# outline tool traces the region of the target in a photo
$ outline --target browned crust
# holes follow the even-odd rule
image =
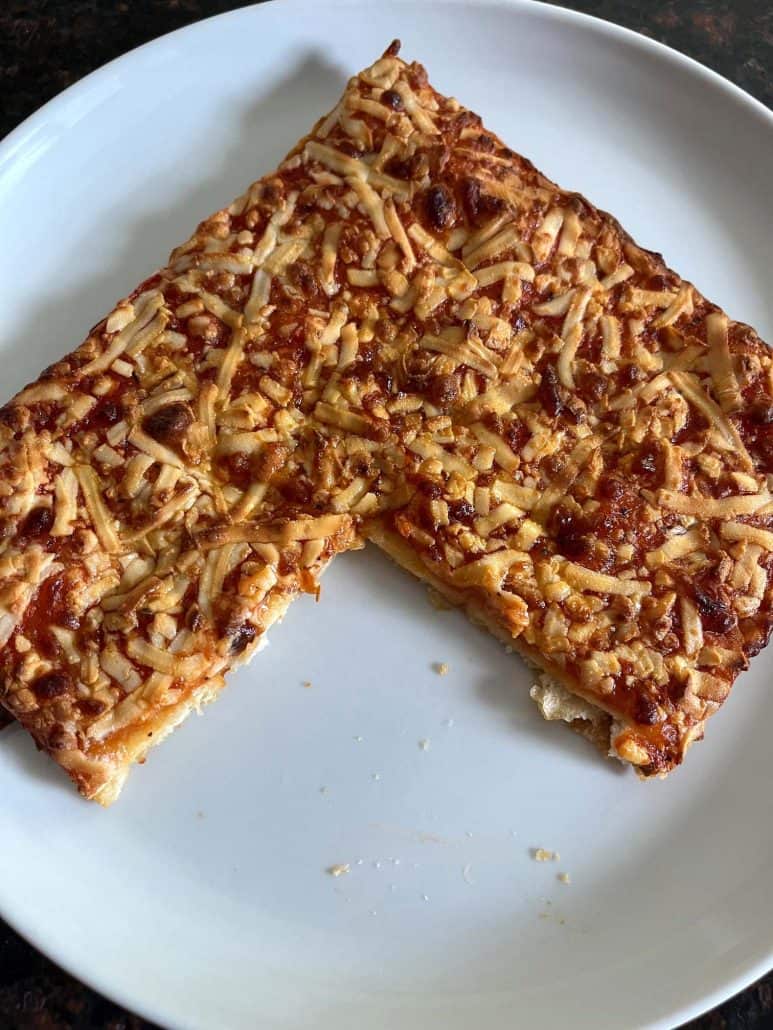
[[[318,575],[334,554],[357,545],[362,535],[400,545],[400,562],[455,596],[522,653],[611,719],[613,752],[648,775],[673,769],[769,634],[773,448],[773,372],[768,350],[751,329],[731,320],[585,199],[557,187],[485,129],[477,116],[432,89],[421,65],[403,63],[392,50],[350,82],[341,101],[270,175],[199,226],[190,240],[90,333],[84,344],[16,397],[0,412],[0,699],[89,796],[113,801],[132,761],[223,685],[223,675],[256,647],[269,624],[299,590],[316,592]]]
[[[563,719],[571,729],[583,736],[605,755],[615,752],[612,734],[613,725],[611,717],[574,689],[575,685],[567,680],[560,668],[549,663],[517,637],[513,637],[511,633],[493,613],[486,608],[479,597],[457,590],[433,574],[399,535],[384,528],[381,524],[371,522],[366,529],[367,539],[385,553],[399,566],[424,582],[453,607],[462,609],[473,623],[493,636],[510,650],[516,653],[532,668],[541,669],[557,684],[588,702],[590,711],[587,717],[578,716]]]
[[[222,675],[216,675],[193,686],[178,703],[151,709],[146,718],[132,723],[110,742],[110,749],[96,760],[90,760],[79,750],[65,753],[65,762],[60,763],[65,767],[83,795],[105,806],[112,804],[117,799],[133,764],[144,762],[149,751],[168,737],[192,711],[200,712],[203,707],[216,699],[227,683]],[[294,597],[292,593],[272,595],[267,605],[263,621],[263,633],[240,658],[239,665],[251,661],[270,627],[281,620]]]

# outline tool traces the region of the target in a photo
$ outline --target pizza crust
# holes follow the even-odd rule
[[[554,669],[552,674],[540,671],[541,661],[532,651],[525,649],[517,638],[513,638],[482,604],[474,598],[465,597],[463,593],[450,588],[427,570],[397,534],[390,534],[381,527],[371,526],[368,531],[368,539],[375,544],[397,564],[425,583],[453,607],[463,609],[472,622],[489,633],[524,660],[529,667],[539,673],[537,681],[530,689],[530,696],[546,721],[562,721],[591,742],[604,754],[619,759],[612,741],[622,727],[615,727],[611,715],[572,692],[554,677],[559,671]]]

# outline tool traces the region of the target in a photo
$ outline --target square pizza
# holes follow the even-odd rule
[[[107,805],[116,798],[132,763],[223,688],[225,673],[252,656],[295,595],[319,592],[319,576],[335,554],[373,542],[539,668],[532,695],[547,719],[563,719],[644,776],[665,774],[677,766],[770,633],[770,573],[773,548],[773,385],[769,350],[750,327],[732,320],[586,199],[556,186],[484,127],[479,117],[431,87],[423,66],[399,59],[397,42],[349,83],[340,101],[270,174],[210,218],[71,352],[0,410],[0,703],[70,775],[83,795]]]

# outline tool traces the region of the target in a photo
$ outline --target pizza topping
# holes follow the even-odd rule
[[[188,406],[181,402],[175,402],[158,408],[146,417],[143,423],[144,431],[150,436],[161,443],[178,442],[182,437],[193,421],[193,416]]]
[[[72,689],[72,683],[65,673],[57,672],[49,672],[38,677],[32,684],[32,690],[38,700],[43,703],[52,701],[69,693]]]
[[[705,582],[694,587],[695,603],[705,629],[718,633],[727,633],[736,626],[736,618],[714,584]]]
[[[44,537],[49,533],[53,525],[54,519],[54,515],[51,507],[44,507],[40,506],[32,509],[24,519],[19,530],[20,535],[29,539]]]
[[[8,704],[63,762],[86,769],[81,782],[92,794],[99,761],[121,766],[136,726],[171,725],[179,712],[217,693],[225,670],[250,655],[294,594],[319,591],[318,576],[333,555],[373,536],[458,604],[467,604],[575,691],[570,703],[552,687],[538,692],[544,712],[566,712],[610,741],[612,753],[652,774],[672,768],[746,662],[766,641],[773,505],[766,473],[773,465],[773,406],[769,353],[752,332],[732,322],[588,203],[560,190],[482,129],[480,119],[432,91],[420,66],[403,64],[392,49],[348,85],[344,98],[273,174],[205,221],[161,270],[116,307],[76,352],[14,398],[0,418],[0,662]]]

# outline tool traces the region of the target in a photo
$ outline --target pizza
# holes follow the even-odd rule
[[[666,774],[678,764],[770,633],[770,574],[773,549],[773,367],[768,349],[750,327],[733,321],[582,196],[559,188],[486,129],[477,115],[431,88],[423,66],[399,59],[397,42],[349,83],[340,101],[270,174],[204,222],[161,268],[114,308],[76,351],[50,367],[0,412],[0,702],[70,775],[83,795],[107,805],[117,797],[131,765],[224,687],[225,673],[250,658],[298,593],[319,593],[319,577],[334,555],[371,541],[540,669],[532,694],[547,719],[564,719],[645,777]]]

